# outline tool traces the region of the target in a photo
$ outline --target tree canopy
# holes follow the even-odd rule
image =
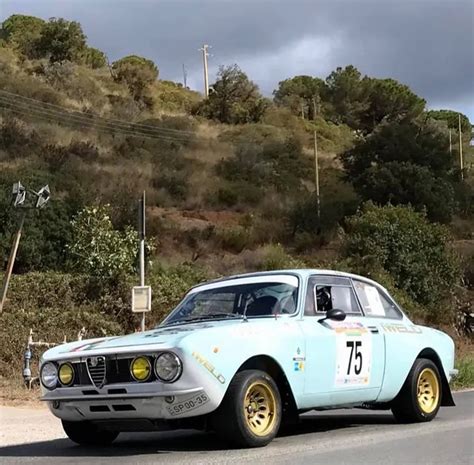
[[[210,89],[209,98],[198,105],[195,109],[195,113],[229,124],[239,124],[257,122],[262,118],[268,105],[267,101],[263,98],[259,91],[258,86],[248,78],[246,74],[236,65],[225,67],[221,66],[217,75],[217,79]]]
[[[431,219],[448,222],[454,207],[453,190],[449,183],[453,167],[453,159],[449,153],[447,136],[428,121],[419,120],[415,121],[405,121],[399,122],[383,123],[371,134],[341,156],[348,178],[362,198],[382,203],[411,204],[418,209],[426,208]]]
[[[130,55],[115,61],[112,66],[114,73],[114,78],[116,81],[125,83],[128,87],[131,94],[136,101],[146,101],[148,96],[148,89],[150,85],[158,79],[159,71],[157,67],[153,61],[136,55]]]
[[[321,94],[324,92],[325,84],[322,79],[310,76],[303,75],[290,78],[279,82],[278,88],[273,93],[275,103],[288,108],[296,115],[303,115],[309,119],[314,120],[319,111],[319,107],[321,100]]]
[[[36,48],[38,55],[48,57],[51,62],[72,61],[77,61],[86,45],[86,37],[82,30],[81,25],[75,21],[68,21],[62,18],[51,18],[43,27],[39,38],[37,42]]]
[[[37,41],[41,35],[44,25],[46,24],[44,20],[33,16],[15,14],[6,19],[2,24],[2,28],[0,34],[1,38],[18,50],[22,54],[30,58],[34,58],[36,55],[36,51]]]

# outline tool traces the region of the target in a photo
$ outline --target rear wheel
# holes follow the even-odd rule
[[[414,364],[403,386],[392,407],[392,411],[397,420],[404,423],[411,422],[424,422],[431,421],[436,415],[439,409],[441,402],[442,392],[440,375],[437,367],[431,360],[425,359],[417,359]]]
[[[242,447],[258,447],[267,445],[276,435],[280,427],[282,411],[280,393],[273,379],[265,372],[258,370],[246,370],[236,374],[231,382],[221,405],[213,418],[214,428],[217,434],[223,438]]]
[[[95,425],[91,423],[83,421],[79,422],[63,421],[62,422],[63,428],[68,437],[74,442],[80,445],[102,446],[109,445],[119,436],[119,432],[101,430]]]

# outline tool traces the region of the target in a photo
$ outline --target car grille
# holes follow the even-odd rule
[[[89,375],[92,382],[96,387],[101,388],[105,384],[106,380],[106,363],[104,357],[98,356],[100,357],[91,357],[86,359],[86,364]]]
[[[111,356],[103,357],[105,365],[105,381],[103,381],[103,385],[117,384],[122,383],[136,383],[130,373],[130,365],[133,359],[134,358],[118,358],[113,355]],[[89,366],[88,357],[85,361],[77,362],[73,362],[72,365],[75,373],[74,380],[71,386],[89,386],[94,385],[100,388],[100,384],[95,384],[103,379],[98,377],[99,371],[93,368],[92,373]],[[157,380],[153,372],[149,379],[144,383],[155,381]]]

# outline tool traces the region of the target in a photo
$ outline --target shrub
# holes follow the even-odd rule
[[[138,237],[136,231],[129,227],[122,231],[115,230],[112,224],[107,206],[99,207],[85,207],[72,221],[73,236],[68,248],[75,271],[87,273],[100,279],[110,279],[125,274],[131,274],[135,269]]]
[[[407,292],[410,297],[422,305],[435,305],[447,297],[459,281],[460,275],[458,259],[450,247],[450,237],[446,228],[440,225],[429,223],[424,214],[415,212],[411,207],[393,206],[378,207],[368,202],[359,213],[348,219],[345,246],[346,256],[354,258],[358,261],[367,263],[375,268],[381,267],[390,273],[397,287]]]

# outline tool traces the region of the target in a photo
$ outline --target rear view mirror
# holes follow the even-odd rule
[[[342,321],[346,318],[346,314],[343,310],[334,308],[329,310],[328,310],[325,317],[317,321],[321,322],[328,319],[336,321]]]

